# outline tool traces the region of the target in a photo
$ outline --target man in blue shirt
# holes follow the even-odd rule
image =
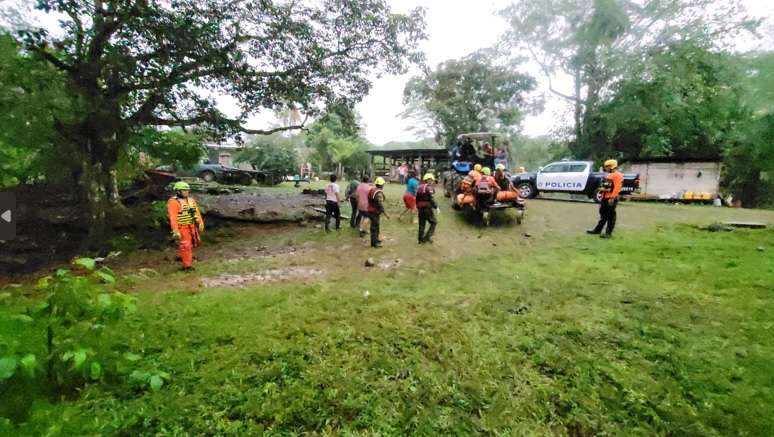
[[[403,198],[405,209],[400,215],[398,219],[402,220],[403,215],[408,212],[412,217],[412,223],[416,223],[416,218],[414,217],[417,213],[416,200],[416,194],[419,183],[415,173],[413,171],[408,174],[408,179],[406,183],[406,191],[403,196]]]

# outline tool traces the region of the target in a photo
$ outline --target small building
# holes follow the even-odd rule
[[[444,148],[399,149],[383,149],[377,148],[366,151],[371,157],[371,178],[382,177],[391,182],[399,182],[398,167],[404,162],[408,163],[409,167],[417,171],[419,177],[423,173],[431,170],[437,172],[449,168],[450,164],[450,159],[449,152]]]
[[[230,167],[234,167],[234,156],[244,147],[233,142],[223,142],[221,143],[206,143],[205,146],[207,150],[207,158],[210,163],[215,163]]]
[[[624,165],[625,172],[640,173],[640,192],[632,197],[636,199],[683,199],[714,198],[720,193],[721,165],[721,160],[661,158],[653,158],[630,161]]]

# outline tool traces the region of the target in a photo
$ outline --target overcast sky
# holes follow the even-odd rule
[[[506,29],[506,23],[494,14],[509,5],[513,0],[388,0],[395,12],[405,12],[419,5],[427,9],[426,17],[428,38],[420,47],[426,52],[428,65],[434,67],[439,63],[449,59],[460,58],[478,49],[490,46],[497,42]],[[403,110],[402,95],[404,86],[411,74],[401,76],[387,76],[376,80],[370,93],[357,108],[362,115],[368,140],[377,145],[392,141],[412,140],[419,139],[405,129],[411,125],[411,120],[403,120],[397,115]],[[570,124],[572,115],[569,109],[562,100],[549,94],[537,66],[525,64],[525,70],[537,78],[541,82],[535,95],[543,95],[546,99],[545,110],[540,114],[527,116],[523,124],[523,132],[531,137],[548,134],[555,128]],[[774,0],[745,0],[750,14],[757,17],[768,17],[770,26],[774,17]],[[555,80],[555,88],[571,93],[571,81]],[[747,49],[752,48],[750,41],[740,42]]]

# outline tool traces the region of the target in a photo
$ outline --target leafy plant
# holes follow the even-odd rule
[[[165,383],[169,381],[171,376],[167,372],[155,370],[153,371],[134,370],[129,376],[129,381],[134,385],[138,387],[149,389],[153,391],[157,391],[161,389]]]
[[[101,340],[111,325],[136,310],[135,298],[108,288],[116,281],[111,270],[105,267],[97,268],[95,260],[90,258],[79,258],[72,263],[75,268],[87,272],[83,275],[74,274],[71,270],[60,269],[53,275],[40,278],[38,288],[45,293],[45,298],[30,314],[2,313],[3,331],[18,334],[0,342],[0,380],[7,380],[14,377],[35,378],[41,369],[49,382],[61,389],[68,389],[87,381],[98,381],[105,375],[107,366],[116,359],[113,353],[99,348]],[[45,335],[36,341],[29,338],[39,330],[34,328],[41,328]]]

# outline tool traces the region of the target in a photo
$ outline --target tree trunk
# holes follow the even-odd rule
[[[574,84],[575,88],[574,93],[575,100],[574,127],[576,143],[576,147],[580,145],[582,141],[582,127],[583,105],[581,101],[582,82],[581,69],[577,67],[574,77]]]
[[[99,162],[93,162],[90,158],[86,158],[82,161],[83,169],[82,175],[83,179],[81,185],[84,190],[88,205],[89,233],[82,246],[84,250],[92,250],[100,248],[104,244],[107,228],[107,213],[110,206],[109,194],[110,178],[110,171],[105,169],[103,163]]]
[[[119,189],[117,174],[117,170],[113,169],[109,171],[109,202],[110,206],[115,208],[119,208],[123,207],[120,196]]]

